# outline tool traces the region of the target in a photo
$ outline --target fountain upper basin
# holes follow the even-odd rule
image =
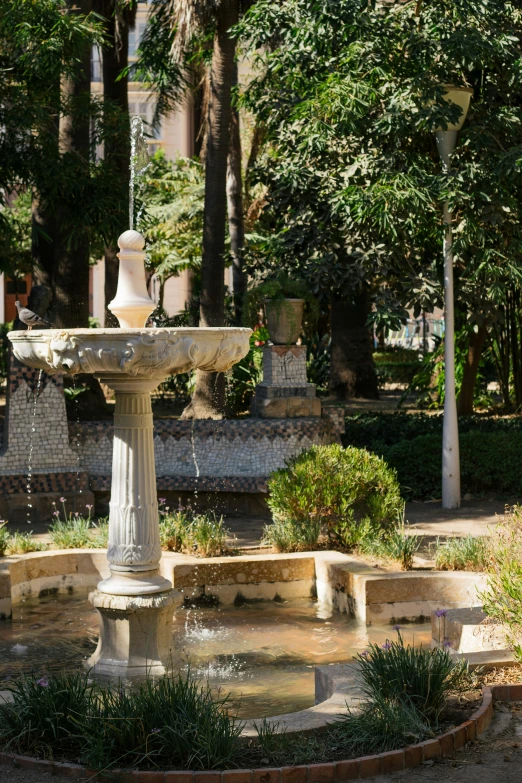
[[[15,357],[25,364],[52,374],[58,372],[71,374],[88,373],[103,377],[118,374],[130,377],[162,380],[170,375],[183,373],[195,369],[218,372],[227,371],[248,353],[251,329],[231,327],[199,328],[170,328],[52,329],[8,332],[8,337],[12,344]]]

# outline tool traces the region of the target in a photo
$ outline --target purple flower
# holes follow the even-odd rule
[[[159,502],[162,504],[165,504],[166,502],[166,498],[159,498]]]
[[[39,686],[45,688],[49,687],[49,682],[47,678],[46,677],[42,677],[35,683]]]
[[[58,517],[59,517],[60,514],[59,513],[56,509],[53,513],[53,516]]]
[[[446,636],[443,641],[443,645],[446,649],[447,648],[451,647],[451,642]]]
[[[86,506],[85,507],[90,510],[91,508],[92,510],[93,506],[92,504],[86,504]]]
[[[65,497],[60,497],[60,499],[59,499],[61,503],[65,503],[66,501]]]
[[[161,732],[161,729],[159,728],[154,728],[151,730],[151,734],[157,734]]]
[[[440,618],[441,617],[446,617],[447,613],[448,610],[444,609],[439,609],[435,611],[435,615]]]
[[[397,632],[401,630],[402,626],[398,625],[394,625],[392,628],[392,630],[397,631]]]
[[[390,641],[389,640],[385,640],[387,641],[381,646],[381,649],[387,651],[391,649],[392,645]]]
[[[368,658],[370,654],[368,650],[364,650],[360,655],[364,658]]]

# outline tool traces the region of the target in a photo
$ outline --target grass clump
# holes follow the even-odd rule
[[[4,556],[6,552],[9,542],[10,536],[6,528],[7,522],[3,520],[0,520],[0,557]]]
[[[158,768],[199,769],[234,766],[241,753],[240,733],[244,724],[227,713],[226,699],[214,700],[208,685],[203,685],[189,676],[168,676],[157,681],[147,680],[128,691],[121,687],[103,687],[90,681],[88,674],[78,673],[37,678],[23,674],[9,688],[13,698],[12,703],[0,705],[0,740],[5,750],[51,759],[73,758],[94,769],[105,770],[116,767],[150,769]]]
[[[382,459],[364,449],[350,447],[345,449],[336,443],[325,446],[316,446],[288,461],[287,466],[275,472],[270,478],[268,503],[278,527],[274,531],[268,526],[265,536],[268,541],[277,545],[275,535],[281,541],[292,532],[297,542],[312,539],[311,530],[317,531],[316,545],[320,535],[324,534],[328,540],[329,545],[341,548],[352,548],[361,538],[361,531],[372,530],[375,534],[392,530],[403,505],[395,471],[389,468]],[[286,523],[285,537],[280,535],[281,523]]]
[[[298,523],[291,519],[276,519],[269,525],[265,526],[263,536],[263,543],[272,546],[276,553],[306,551],[316,548],[321,532],[321,523],[317,520],[310,520],[309,524],[305,525]]]
[[[0,519],[0,557],[7,555],[18,555],[25,554],[36,551],[41,551],[47,549],[46,544],[35,539],[30,531],[22,533],[18,532],[11,534],[6,530],[7,522]]]
[[[506,508],[504,515],[494,530],[490,539],[487,584],[487,588],[482,595],[483,607],[488,616],[504,626],[507,644],[513,650],[517,661],[522,662],[522,506]]]
[[[171,551],[185,552],[203,557],[212,557],[219,556],[227,551],[226,539],[228,532],[224,525],[223,517],[219,517],[213,512],[195,513],[189,508],[180,508],[175,512],[165,505],[165,500],[160,500],[160,540],[162,548]]]
[[[429,722],[436,725],[449,693],[462,690],[469,684],[468,664],[464,660],[454,663],[446,648],[427,649],[405,646],[399,629],[396,625],[398,633],[397,641],[387,641],[381,646],[370,644],[368,650],[356,657],[359,663],[363,690],[369,701],[377,703],[381,700],[389,702],[400,702],[413,707]]]
[[[482,571],[486,570],[489,556],[488,540],[484,537],[477,537],[470,535],[460,538],[449,538],[443,543],[437,542],[435,554],[435,569],[440,570],[469,571]]]
[[[92,516],[93,505],[86,504],[87,515],[82,515],[78,512],[68,512],[65,498],[60,498],[62,510],[58,509],[54,503],[55,509],[53,513],[54,521],[49,528],[49,535],[54,546],[60,549],[79,548],[106,548],[108,544],[108,521],[104,517],[96,523]]]
[[[385,559],[397,564],[401,570],[411,570],[413,566],[413,559],[420,546],[422,538],[415,534],[406,533],[404,514],[404,507],[399,518],[397,528],[379,536],[370,528],[366,531],[366,535],[362,535],[357,548],[362,553]]]
[[[7,545],[5,551],[5,555],[20,555],[27,554],[31,552],[42,551],[47,549],[47,545],[44,543],[36,540],[32,535],[32,531],[21,533],[17,531],[8,537]]]

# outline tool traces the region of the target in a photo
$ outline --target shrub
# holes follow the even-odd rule
[[[511,509],[507,508],[503,517],[490,538],[488,567],[487,588],[482,596],[484,611],[492,618],[502,624],[506,630],[506,641],[514,651],[516,659],[522,663],[522,507],[516,506]]]
[[[6,552],[9,542],[10,536],[6,528],[7,522],[3,520],[0,520],[0,557],[4,556]]]
[[[437,547],[435,553],[435,567],[437,570],[474,571],[485,571],[488,560],[488,540],[484,537],[477,537],[469,535],[461,538],[450,538],[440,545],[437,540]]]
[[[6,549],[4,554],[11,555],[19,555],[26,554],[31,552],[47,550],[47,545],[44,543],[36,540],[32,534],[32,530],[24,533],[16,532],[9,536]]]
[[[189,677],[167,676],[157,681],[149,679],[127,691],[122,687],[103,687],[90,681],[88,674],[64,674],[38,678],[24,674],[9,687],[14,702],[0,706],[0,735],[4,748],[20,753],[50,758],[73,757],[92,768],[106,770],[113,766],[146,768],[164,766],[173,768],[204,769],[233,765],[241,750],[240,735],[243,724],[227,714],[227,699],[214,701],[208,684],[202,685]]]
[[[316,446],[290,460],[285,468],[279,470],[270,476],[268,504],[276,521],[291,521],[302,528],[312,524],[321,528],[332,543],[345,547],[352,547],[360,537],[360,528],[369,526],[374,530],[391,530],[403,505],[395,471],[390,469],[383,460],[363,449],[350,448],[344,449],[336,444],[325,446]]]
[[[427,719],[436,723],[450,692],[465,688],[469,682],[468,665],[464,660],[454,663],[446,649],[437,648],[433,649],[414,648],[404,645],[398,626],[398,641],[388,641],[380,647],[370,643],[368,650],[357,656],[359,664],[363,690],[368,700],[378,703],[382,700],[413,705],[417,711]]]
[[[396,468],[402,494],[408,499],[441,498],[442,415],[393,413],[389,414],[360,414],[346,418],[346,434],[343,438],[344,443],[367,448],[382,457],[391,467]],[[517,456],[522,448],[522,417],[500,418],[481,416],[459,417],[461,472],[461,484],[463,493],[483,494],[492,493],[507,496],[519,495],[522,491],[522,466]]]

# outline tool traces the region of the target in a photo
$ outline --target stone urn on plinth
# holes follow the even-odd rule
[[[241,328],[145,328],[146,320],[156,306],[147,293],[144,262],[144,238],[135,230],[123,232],[118,241],[120,265],[117,295],[109,307],[119,321],[121,329],[53,329],[9,332],[15,355],[21,362],[49,373],[92,373],[115,392],[114,437],[108,551],[110,577],[100,582],[90,597],[100,616],[100,633],[98,647],[88,663],[97,673],[124,676],[164,673],[169,657],[174,599],[171,582],[159,573],[161,554],[153,440],[153,421],[150,394],[168,376],[196,369],[225,372],[248,353],[251,329]]]

